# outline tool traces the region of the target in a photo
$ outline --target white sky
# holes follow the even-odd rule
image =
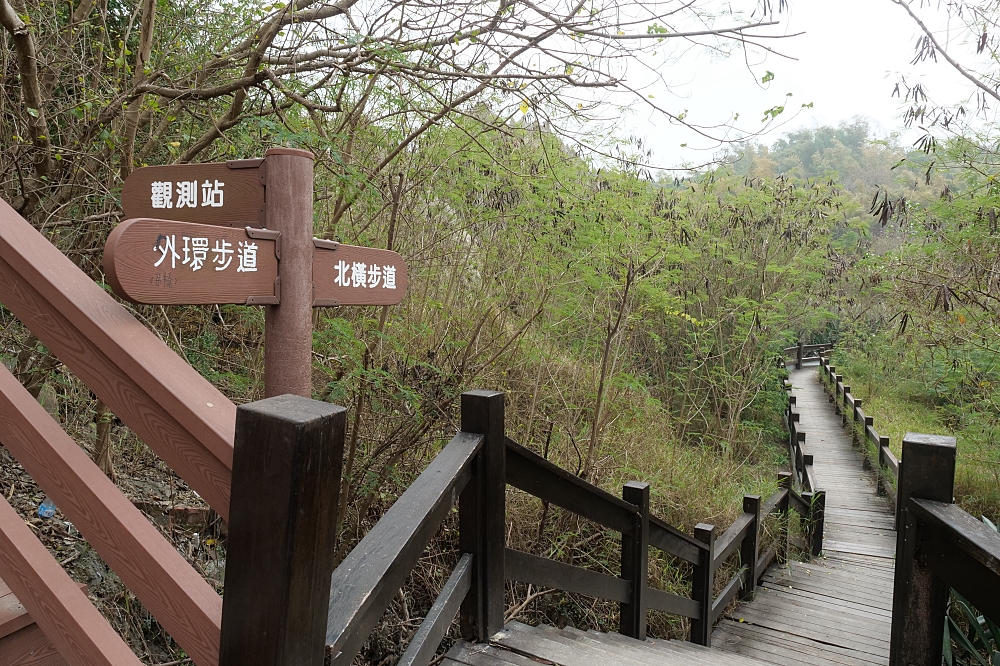
[[[969,95],[971,88],[942,60],[911,66],[917,29],[905,11],[888,0],[790,0],[791,9],[782,17],[784,33],[806,32],[803,36],[767,42],[798,61],[772,56],[747,63],[740,53],[722,61],[703,53],[692,54],[660,73],[677,84],[669,94],[658,90],[657,101],[675,113],[688,109],[687,120],[699,124],[723,123],[734,113],[740,113],[739,126],[745,130],[760,130],[765,109],[784,103],[790,91],[785,113],[773,124],[777,127],[757,140],[770,145],[785,132],[805,127],[837,124],[859,115],[869,118],[880,136],[902,129],[900,99],[890,97],[899,73],[906,73],[908,81],[922,80],[937,100],[959,101]],[[672,127],[658,114],[635,106],[623,124],[625,132],[642,138],[645,145],[653,148],[653,164],[664,167],[706,162],[717,147],[687,130]],[[948,39],[943,12],[924,12],[920,14],[936,28],[941,43]],[[776,75],[768,85],[759,84],[768,69]],[[912,142],[915,132],[903,135],[904,144]],[[811,102],[814,108],[799,111],[801,104]],[[968,48],[956,45],[962,54]]]

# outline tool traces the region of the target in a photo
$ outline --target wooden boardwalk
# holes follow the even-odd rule
[[[876,494],[874,475],[862,469],[862,455],[852,444],[818,380],[816,367],[791,372],[791,380],[806,437],[806,452],[814,456],[814,469],[819,487],[827,492],[823,555],[809,563],[795,562],[773,567],[764,578],[754,599],[737,607],[719,622],[713,635],[713,647],[780,665],[815,665],[844,664],[864,666],[888,664],[891,619],[895,540],[893,517],[889,502]]]

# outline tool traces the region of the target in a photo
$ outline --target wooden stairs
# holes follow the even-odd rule
[[[0,666],[66,666],[65,662],[6,584],[0,579]]]
[[[544,625],[534,627],[511,621],[487,643],[472,644],[462,641],[453,646],[441,663],[444,666],[537,666],[544,664],[557,666],[767,666],[767,662],[682,641],[658,640],[641,641],[613,633],[586,632],[572,628],[560,629]]]

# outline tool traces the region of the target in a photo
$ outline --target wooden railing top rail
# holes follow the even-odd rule
[[[335,570],[331,580],[327,626],[327,644],[335,663],[350,663],[358,652],[425,549],[471,476],[471,465],[484,440],[483,435],[460,432],[447,445]]]
[[[556,465],[507,437],[506,442],[507,457],[506,470],[508,484],[608,528],[627,535],[634,533],[637,510],[635,506]]]
[[[805,352],[818,351],[816,350],[822,351],[830,349],[835,345],[831,342],[814,344],[804,345],[796,345],[784,348],[785,353],[795,352],[801,348]]]
[[[995,593],[1000,581],[1000,534],[952,503],[947,503],[911,498],[907,508],[921,524],[929,529],[920,546],[920,555],[934,570],[936,574],[957,590],[985,616],[991,618],[1000,618],[1000,597]]]
[[[565,509],[606,527],[627,535],[634,534],[634,518],[638,511],[635,505],[631,504],[549,461],[507,437],[507,481],[511,485],[545,501]],[[650,545],[691,563],[697,562],[698,551],[705,548],[703,544],[658,518],[649,516]]]
[[[15,315],[121,419],[224,518],[228,518],[236,406],[125,309],[13,210],[6,202],[0,201],[0,288],[4,305]]]
[[[741,544],[742,540],[746,535],[749,529],[754,526],[754,515],[749,513],[742,513],[734,522],[723,534],[716,542],[716,550],[713,556],[713,567],[717,569],[719,565],[725,562]]]

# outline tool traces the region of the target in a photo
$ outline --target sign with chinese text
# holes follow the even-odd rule
[[[133,302],[148,304],[280,304],[280,289],[277,284],[279,261],[275,250],[278,234],[270,230],[250,228],[241,229],[149,218],[127,219],[111,233],[105,247],[104,270],[115,293]],[[401,256],[393,251],[339,244],[315,239],[313,264],[314,306],[361,305],[392,305],[401,302],[408,285],[407,267]]]
[[[104,269],[109,282],[116,293],[133,302],[151,304],[228,304],[276,303],[275,283],[278,273],[278,262],[275,252],[275,240],[251,237],[252,230],[143,218],[126,220],[111,233],[105,246]]]
[[[179,221],[244,228],[248,226],[259,227],[264,225],[265,189],[263,175],[263,160],[257,159],[215,163],[144,167],[134,171],[127,177],[122,189],[122,207],[125,218],[164,218]]]
[[[408,277],[406,264],[398,253],[388,250],[338,244],[327,241],[315,240],[316,248],[313,261],[314,307],[344,305],[394,305],[401,301],[407,289]]]

